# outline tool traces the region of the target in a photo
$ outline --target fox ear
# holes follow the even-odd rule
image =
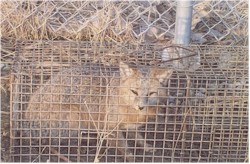
[[[168,70],[154,70],[153,72],[153,76],[158,79],[161,84],[163,85],[167,85],[168,79],[172,76],[173,70],[169,69],[170,70],[166,69]]]
[[[126,64],[122,62],[120,62],[120,75],[123,77],[128,77],[133,75],[134,74],[134,70],[131,68]]]

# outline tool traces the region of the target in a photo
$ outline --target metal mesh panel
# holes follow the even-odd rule
[[[133,42],[137,43],[148,42],[168,42],[173,40],[175,33],[176,5],[176,1],[108,1],[103,2],[101,1],[3,1],[1,4],[1,23],[3,37],[9,37],[17,39],[53,39],[94,41],[100,41]],[[192,28],[193,33],[191,39],[192,43],[202,44],[206,43],[224,45],[247,45],[248,27],[248,1],[219,1],[199,1],[195,2],[193,7]]]
[[[26,42],[17,44],[17,56],[12,74],[11,117],[12,128],[11,133],[12,160],[18,162],[22,161],[49,162],[63,161],[84,162],[121,162],[125,161],[148,162],[242,162],[247,160],[248,146],[248,51],[246,47],[190,46],[194,51],[200,51],[201,60],[199,69],[195,71],[176,71],[165,73],[173,68],[149,63],[153,61],[160,61],[163,51],[158,49],[158,45],[131,45],[117,46],[113,44],[96,44],[84,42],[61,42]],[[145,74],[138,79],[138,74],[132,74],[139,70]],[[105,109],[117,109],[109,113]],[[155,72],[147,75],[145,70]],[[123,76],[131,76],[122,81]],[[143,107],[140,102],[145,99]],[[142,88],[147,83],[148,88]],[[119,64],[121,60],[125,64]],[[127,84],[125,80],[131,80]],[[126,119],[121,121],[121,117]],[[138,126],[141,122],[142,126]]]
[[[175,11],[174,7],[175,3],[171,1],[162,3],[151,1],[140,1],[136,2],[120,1],[114,2],[104,1],[106,2],[98,1],[36,1],[29,2],[23,1],[15,1],[7,2],[2,2],[3,9],[1,14],[3,19],[0,25],[8,27],[8,33],[15,35],[15,30],[24,32],[23,36],[15,36],[18,38],[29,38],[38,39],[39,37],[46,38],[58,38],[84,40],[104,40],[129,41],[140,42],[144,40],[142,36],[149,31],[147,37],[152,41],[165,35],[173,37],[175,17],[174,18]],[[17,13],[19,15],[18,19],[15,18]],[[42,32],[37,35],[35,35],[38,31]],[[159,9],[157,9],[157,5],[159,5]]]
[[[247,45],[248,35],[248,24],[247,26],[248,18],[248,1],[241,0],[233,1],[215,0],[217,1],[197,1],[194,6],[192,23],[193,39],[193,43],[197,42],[198,43],[206,43],[211,42],[212,44],[227,45]]]

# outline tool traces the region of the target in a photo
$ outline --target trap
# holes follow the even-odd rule
[[[159,49],[159,45],[117,45],[109,43],[102,44],[86,42],[38,41],[40,42],[21,42],[16,45],[16,60],[12,70],[11,99],[11,148],[13,152],[11,156],[13,162],[124,162],[129,160],[136,162],[243,162],[248,160],[248,47],[206,46],[190,46],[194,53],[199,51],[200,58],[199,67],[194,71],[183,71],[174,69],[174,62],[165,65],[160,62],[162,59],[163,49]],[[103,100],[109,101],[119,97],[119,103],[108,103],[119,108],[125,103],[115,89],[106,91],[107,87],[121,87],[121,82],[112,83],[112,78],[119,74],[120,62],[128,63],[131,68],[136,69],[142,66],[150,70],[157,69],[161,70],[172,69],[172,73],[167,80],[167,85],[158,87],[156,92],[148,93],[144,98],[149,100],[153,97],[163,98],[164,104],[157,103],[153,105],[149,103],[143,114],[147,121],[136,120],[133,122],[143,124],[134,128],[118,128],[120,123],[97,113],[102,111]],[[134,90],[131,86],[129,94],[138,97],[142,91]],[[111,128],[104,127],[107,122],[113,121],[118,125]],[[90,122],[96,121],[101,128],[91,128]],[[123,154],[118,149],[127,149],[130,153]],[[34,118],[32,112],[24,113],[28,110],[38,114]],[[92,114],[87,116],[83,114],[86,110]],[[57,87],[64,90],[57,91],[52,89]],[[151,105],[156,113],[150,113]],[[90,89],[94,87],[98,88],[98,92]],[[126,143],[123,148],[118,142]],[[124,112],[122,116],[132,114]],[[151,145],[148,152],[146,145]],[[166,96],[160,96],[161,91]],[[81,106],[76,110],[75,105]],[[58,110],[50,111],[56,107]],[[151,119],[147,116],[155,116]],[[70,68],[80,68],[75,70]],[[82,128],[82,123],[86,128]],[[118,134],[122,135],[121,139]]]

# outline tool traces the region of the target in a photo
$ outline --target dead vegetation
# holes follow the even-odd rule
[[[105,2],[97,1],[85,2],[77,1],[73,2],[55,1],[1,1],[1,18],[2,38],[11,39],[12,41],[19,40],[53,40],[96,41],[113,41],[121,43],[129,43],[156,42],[160,40],[172,40],[174,35],[175,9],[176,3],[171,1],[165,2],[150,1],[128,2]],[[192,26],[193,34],[192,41],[199,44],[219,44],[221,45],[228,44],[232,45],[242,41],[246,45],[247,38],[245,37],[248,32],[247,22],[248,20],[248,1],[228,1],[224,2],[214,1],[206,1],[204,2],[196,2],[194,5]]]

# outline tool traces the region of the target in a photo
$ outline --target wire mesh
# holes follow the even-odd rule
[[[248,47],[202,46],[189,46],[195,51],[200,51],[200,67],[195,71],[170,71],[172,66],[158,65],[151,61],[161,61],[163,50],[158,49],[158,45],[136,45],[126,44],[119,46],[110,43],[102,44],[86,42],[38,41],[40,42],[25,42],[17,43],[17,55],[12,74],[11,113],[11,121],[12,125],[11,136],[12,160],[16,162],[52,162],[61,161],[84,162],[122,162],[126,161],[143,162],[242,162],[247,161],[248,155]],[[138,75],[129,77],[129,86],[124,87],[125,81],[117,80],[138,70],[144,75],[138,79]],[[107,113],[103,107],[108,104],[108,109],[116,108],[116,112]],[[168,72],[169,78],[165,74],[163,80],[155,80],[164,75],[160,72]],[[128,111],[120,111],[126,105],[130,102]],[[141,110],[141,103],[142,98],[147,105]],[[154,70],[158,71],[147,76],[145,72]],[[134,85],[139,83],[147,86],[136,88]],[[125,89],[127,95],[120,96]],[[121,122],[120,117],[129,119]],[[87,117],[85,113],[90,113],[91,117]],[[94,122],[97,127],[92,127]],[[125,129],[122,125],[128,126]],[[152,91],[156,87],[156,91]]]
[[[130,42],[136,43],[149,42],[163,42],[167,43],[172,41],[175,35],[176,5],[176,1],[153,1],[148,1],[58,1],[1,1],[1,27],[3,31],[1,35],[5,38],[26,39],[70,40],[93,41],[114,41],[123,43]],[[191,42],[197,44],[240,45],[247,45],[248,41],[248,1],[241,0],[239,1],[231,1],[195,1],[193,8],[192,29],[192,33]]]
[[[192,25],[192,30],[194,34],[192,37],[193,43],[207,43],[211,40],[210,44],[229,45],[248,45],[248,27],[247,23],[248,19],[248,1],[241,0],[233,1],[217,0],[215,1],[197,1],[194,5]]]

